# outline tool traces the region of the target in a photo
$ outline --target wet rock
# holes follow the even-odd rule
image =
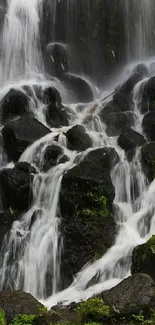
[[[76,125],[67,131],[66,136],[68,140],[68,148],[71,150],[81,151],[85,151],[87,149],[92,146],[92,141],[88,134],[86,132],[84,127],[80,125]]]
[[[155,282],[155,236],[152,236],[145,244],[137,246],[133,251],[132,258],[132,263],[131,270],[132,274],[140,272],[142,273],[146,273],[150,275]]]
[[[53,144],[49,146],[48,146],[45,151],[44,155],[43,170],[46,171],[51,168],[51,167],[56,166],[59,161],[59,159],[63,154],[63,150],[60,146]]]
[[[24,211],[28,209],[30,203],[31,197],[31,185],[33,178],[33,174],[30,173],[31,169],[31,168],[27,171],[22,170],[16,167],[13,167],[15,168],[2,170],[0,173],[0,182],[2,193],[2,198],[3,204],[5,208],[12,208],[13,211]]]
[[[94,99],[93,91],[92,91],[91,87],[88,82],[81,77],[70,74],[64,74],[63,77],[62,82],[63,80],[64,85],[67,89],[68,90],[71,97],[72,102],[80,102],[85,103],[92,102]]]
[[[27,173],[34,174],[36,173],[36,169],[27,162],[16,162],[15,165],[16,168]]]
[[[61,229],[61,233],[63,234],[64,246],[64,253],[62,259],[62,275],[64,282],[64,286],[66,286],[72,281],[72,277],[88,262],[101,257],[105,252],[114,242],[116,231],[116,225],[112,215],[112,204],[115,194],[114,188],[108,171],[101,166],[88,162],[82,162],[77,166],[67,171],[62,180],[62,185],[60,195],[60,211],[62,216]]]
[[[114,148],[110,148],[104,147],[106,148],[100,148],[90,151],[84,158],[83,162],[93,163],[99,166],[99,167],[101,166],[106,169],[110,172],[113,167],[119,162],[119,157],[117,153]]]
[[[53,60],[51,63],[53,67],[53,69],[55,76],[60,77],[66,72],[68,72],[68,59],[67,50],[67,46],[66,46],[62,44],[58,44],[57,43],[50,45],[50,43],[47,47],[47,51],[50,56],[52,56]]]
[[[4,147],[10,160],[17,161],[21,155],[29,145],[30,145],[37,140],[51,132],[51,131],[40,122],[36,119],[31,117],[22,117],[18,119],[10,122],[4,127],[2,131]]]
[[[140,73],[135,73],[129,77],[124,83],[116,88],[115,93],[113,97],[114,102],[119,106],[122,111],[130,111],[132,108],[132,91],[134,87],[142,78],[142,74]]]
[[[133,73],[137,74],[141,74],[143,77],[147,77],[149,73],[148,69],[145,64],[139,63],[141,64],[139,64],[133,69]]]
[[[41,309],[45,307],[31,295],[31,294],[20,291],[1,291],[0,294],[0,308],[3,309],[6,317],[7,323],[10,323],[14,317],[20,314],[28,314],[35,315],[39,314]]]
[[[148,137],[150,141],[155,141],[155,112],[150,112],[145,115],[142,123],[144,132],[145,132]]]
[[[38,317],[36,322],[35,325],[49,325],[59,323],[69,323],[81,324],[81,318],[79,314],[75,311],[70,308],[65,308],[61,306],[60,307],[53,308],[52,306],[51,310],[44,313]]]
[[[136,148],[136,147],[144,145],[146,141],[145,140],[143,136],[137,132],[131,129],[127,128],[119,137],[118,140],[118,144],[121,148],[127,152],[128,151]]]
[[[114,309],[119,311],[119,317],[124,316],[136,314],[141,311],[145,313],[148,308],[155,308],[155,283],[149,275],[145,274],[138,273],[131,276],[124,280],[116,286],[108,291],[102,293],[102,297],[105,304],[114,308]]]
[[[141,159],[144,171],[150,182],[152,182],[155,177],[155,142],[151,142],[149,143],[144,145],[141,149]]]
[[[49,126],[57,128],[63,126],[67,126],[69,125],[67,112],[66,111],[61,102],[61,98],[59,92],[53,87],[49,87],[43,90],[41,98],[43,102],[43,103],[47,105],[46,114],[46,120]]]
[[[5,235],[8,233],[11,228],[14,221],[20,218],[20,213],[11,209],[10,209],[0,212],[0,249],[1,249],[4,239]]]
[[[61,157],[58,162],[60,164],[65,163],[70,160],[68,156],[66,155],[65,155]]]
[[[28,112],[29,104],[29,98],[24,93],[19,90],[15,89],[11,89],[5,96],[2,101],[0,105],[1,107],[1,122],[2,124],[6,124],[9,120],[13,120],[14,119],[18,116],[22,116],[26,113]]]

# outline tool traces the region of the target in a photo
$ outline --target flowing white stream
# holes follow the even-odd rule
[[[45,304],[49,307],[58,303],[68,304],[73,301],[79,301],[112,287],[130,274],[132,249],[136,246],[143,243],[155,233],[155,180],[149,186],[143,172],[140,160],[140,148],[138,148],[132,161],[128,161],[124,151],[117,144],[117,137],[107,137],[106,128],[99,118],[100,101],[96,100],[96,110],[92,113],[93,119],[87,121],[87,117],[91,111],[93,103],[86,105],[79,111],[78,105],[69,105],[70,110],[73,114],[70,120],[70,126],[66,128],[55,129],[49,134],[28,147],[19,160],[26,161],[35,166],[37,170],[32,184],[33,200],[30,210],[26,214],[22,215],[20,220],[14,222],[10,233],[5,236],[1,253],[0,278],[0,289],[21,289],[31,293],[36,297],[43,300]],[[114,216],[118,226],[118,232],[114,244],[103,257],[92,264],[87,265],[76,275],[72,284],[65,291],[58,292],[60,283],[60,273],[61,251],[63,244],[63,239],[59,231],[61,220],[59,209],[59,196],[63,174],[70,168],[74,166],[78,153],[67,149],[66,139],[64,135],[64,131],[75,124],[80,124],[85,126],[93,141],[93,148],[103,147],[114,147],[119,156],[119,162],[110,173],[115,189]],[[44,88],[50,85],[56,85],[64,101],[68,97],[58,79],[48,81],[43,74],[44,70],[41,52],[39,28],[42,17],[42,10],[43,0],[8,0],[3,29],[3,40],[0,67],[0,75],[2,87],[0,91],[0,101],[12,87],[23,90],[22,85],[28,85],[33,88],[34,83],[40,85]],[[141,57],[146,59],[148,53],[147,40],[150,30],[146,23],[151,19],[151,29],[153,25],[152,18],[152,0],[142,0],[137,24],[136,41],[138,36],[139,42],[137,46],[138,52],[134,59]],[[58,144],[62,147],[64,153],[69,157],[69,161],[52,168],[46,173],[40,171],[44,160],[45,151],[48,145],[55,144],[55,136],[59,136]],[[133,98],[135,121],[134,129],[142,134],[142,123],[141,100],[144,86],[149,78],[145,78],[134,87]],[[77,4],[77,0],[75,2],[67,0],[67,12],[74,26],[75,11]],[[51,12],[53,13],[52,26],[53,38],[50,44],[55,41],[56,25],[56,11],[57,1],[52,0],[53,6]],[[45,125],[44,105],[38,99],[36,117]],[[98,284],[91,285],[91,281],[97,274]],[[29,109],[35,111],[35,106],[32,101]],[[101,99],[111,92],[111,89],[105,91],[106,95],[102,94]],[[87,152],[83,152],[80,157],[81,161]],[[129,10],[129,3],[125,7],[125,13]],[[87,0],[87,10],[89,11],[90,4]],[[69,29],[69,23],[66,28]]]

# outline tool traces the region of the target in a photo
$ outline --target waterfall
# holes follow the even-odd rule
[[[30,145],[20,157],[20,162],[28,162],[36,167],[37,172],[34,176],[32,187],[33,200],[29,209],[26,213],[22,214],[20,219],[14,222],[9,233],[5,235],[1,251],[0,266],[0,289],[19,289],[29,292],[39,299],[44,300],[49,307],[59,302],[67,304],[73,301],[84,300],[93,295],[114,286],[130,274],[132,252],[134,247],[147,241],[155,231],[154,221],[155,217],[155,180],[149,186],[141,164],[140,149],[137,149],[132,161],[128,161],[126,154],[118,145],[116,136],[108,136],[106,132],[106,126],[101,120],[99,113],[104,104],[108,103],[113,98],[102,99],[113,92],[115,87],[122,79],[119,74],[113,88],[110,81],[112,75],[117,75],[118,69],[123,68],[129,63],[124,73],[126,79],[134,61],[142,60],[149,68],[154,59],[149,57],[153,56],[154,27],[153,14],[155,10],[153,0],[141,0],[137,7],[135,1],[119,0],[116,7],[115,1],[107,0],[94,2],[89,0],[74,0],[45,2],[41,0],[8,0],[4,20],[2,35],[2,48],[0,62],[0,79],[1,83],[0,100],[4,98],[9,90],[13,88],[23,91],[23,86],[31,87],[35,95],[35,85],[44,90],[48,86],[56,86],[70,114],[69,126],[50,129],[51,133]],[[67,142],[64,133],[77,124],[84,125],[92,140],[92,149],[102,147],[111,147],[115,149],[119,157],[119,161],[110,174],[115,190],[115,199],[113,204],[114,216],[118,230],[114,245],[99,259],[93,263],[89,263],[83,267],[75,277],[73,283],[66,289],[59,292],[61,288],[61,261],[63,245],[63,237],[60,232],[61,216],[59,208],[59,199],[62,178],[65,173],[83,159],[88,151],[80,153],[67,149]],[[141,109],[143,90],[149,77],[145,77],[134,86],[131,99],[133,103],[134,123],[133,129],[139,133],[143,133],[142,125],[143,113]],[[68,161],[51,168],[46,172],[41,169],[46,148],[53,144],[59,144],[64,153],[68,157]],[[85,83],[95,98],[94,103],[86,103],[79,110],[79,103],[73,104],[70,99],[76,102],[71,86],[77,79]],[[31,114],[36,108],[35,117],[47,126],[44,110],[46,106],[40,98],[35,106],[32,99],[29,109]],[[118,31],[122,30],[122,44],[118,34],[113,34],[116,27],[113,22],[118,19],[119,9],[121,25]],[[99,26],[102,20],[102,14],[107,10],[110,14],[111,34],[106,29],[108,22],[104,14],[103,26]],[[97,107],[90,122],[87,118],[95,104]],[[92,284],[91,281],[97,275],[98,283]],[[148,212],[152,221],[148,226],[147,217]],[[68,87],[68,76],[72,78]],[[68,96],[70,90],[73,97]],[[131,39],[132,34],[136,36]]]

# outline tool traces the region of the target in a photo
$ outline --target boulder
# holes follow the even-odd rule
[[[29,106],[29,98],[24,93],[19,90],[15,89],[11,89],[5,96],[2,100],[0,105],[1,107],[1,122],[2,124],[6,124],[9,120],[13,120],[14,119],[18,116],[21,116],[28,112]]]
[[[84,162],[93,163],[106,169],[110,172],[113,167],[119,162],[119,157],[117,153],[114,148],[108,147],[99,148],[91,151],[85,156],[83,160]]]
[[[43,325],[60,324],[73,324],[71,323],[77,324],[81,324],[81,318],[77,311],[73,310],[69,307],[70,308],[62,308],[62,305],[59,310],[59,308],[53,308],[49,311],[48,311],[37,317],[37,319],[35,325]]]
[[[122,111],[130,111],[132,108],[132,92],[135,85],[141,80],[142,80],[142,74],[140,73],[134,73],[122,84],[115,89],[115,93],[113,97],[113,99],[116,105],[118,105]]]
[[[9,159],[15,161],[17,161],[20,157],[27,147],[37,140],[51,132],[50,129],[49,129],[36,119],[32,117],[22,117],[18,119],[10,122],[6,125],[4,127],[2,131],[3,138],[4,148],[5,149]]]
[[[0,294],[0,308],[4,311],[8,325],[11,322],[14,317],[20,314],[27,314],[38,315],[41,311],[41,309],[45,308],[41,303],[34,298],[31,294],[20,291],[1,291]]]
[[[61,232],[63,236],[64,248],[64,253],[62,259],[62,277],[64,281],[64,286],[67,286],[72,280],[72,278],[86,263],[102,256],[105,252],[114,242],[116,231],[116,224],[112,216],[112,204],[115,194],[114,188],[112,184],[109,172],[101,166],[96,164],[84,161],[77,166],[67,171],[62,180],[62,185],[60,195],[60,210],[62,218],[61,226]]]
[[[0,212],[0,248],[1,250],[4,239],[5,235],[8,233],[11,228],[14,221],[19,219],[20,217],[20,213],[11,209],[10,209]]]
[[[106,132],[108,135],[109,136],[116,136],[121,134],[125,128],[128,128],[134,125],[134,120],[135,118],[133,112],[128,112],[130,111],[125,112],[121,112],[121,110],[119,106],[113,101],[111,101],[101,110],[100,114],[99,114],[102,121],[106,124],[107,128],[106,127]]]
[[[130,150],[135,149],[136,147],[144,145],[146,141],[145,140],[143,136],[137,132],[129,128],[126,128],[123,133],[119,136],[118,140],[118,144],[121,148],[127,152]]]
[[[148,113],[144,116],[142,124],[143,125],[143,129],[146,134],[148,137],[150,141],[155,141],[155,111],[153,111]]]
[[[143,167],[145,173],[150,182],[152,182],[155,177],[155,142],[151,142],[146,144],[141,148],[141,160]]]
[[[152,236],[146,243],[138,246],[134,248],[132,256],[132,263],[131,270],[132,274],[140,272],[142,273],[146,273],[150,275],[155,282],[155,236]]]
[[[141,311],[144,311],[144,315],[148,308],[155,308],[155,283],[149,275],[145,274],[138,273],[131,276],[124,280],[116,286],[108,291],[102,293],[101,295],[103,300],[105,304],[114,308],[115,312],[117,309],[119,312],[119,317],[124,316],[136,314]]]
[[[86,103],[91,102],[94,100],[94,95],[91,86],[86,80],[79,76],[74,75],[67,73],[68,74],[64,74],[62,79],[61,79],[64,84],[64,86],[67,90],[68,91],[71,98],[71,101],[74,102]]]
[[[86,133],[85,128],[81,125],[76,125],[72,127],[72,128],[67,131],[66,136],[68,141],[68,145],[67,145],[70,150],[83,151],[84,151],[89,148],[92,147],[92,140],[88,134]]]
[[[42,166],[44,171],[46,171],[52,167],[56,166],[59,161],[60,157],[62,157],[63,153],[63,149],[59,146],[54,144],[47,146],[45,150],[44,157],[43,166]]]
[[[149,73],[148,69],[146,65],[142,63],[141,63],[137,65],[136,65],[133,70],[133,73],[140,74],[144,77],[147,77]]]
[[[46,106],[47,104],[46,115],[46,121],[49,126],[52,127],[58,128],[62,126],[67,126],[69,125],[67,112],[66,111],[61,102],[61,98],[59,92],[53,87],[48,87],[43,90],[41,94],[41,99]]]
[[[31,174],[31,170],[34,170],[30,168],[28,163],[27,171],[22,169],[18,168],[18,166],[11,169],[5,169],[0,172],[0,182],[2,193],[2,200],[4,208],[10,208],[14,211],[24,211],[28,209],[30,203],[31,197],[31,184],[33,180],[33,174]]]

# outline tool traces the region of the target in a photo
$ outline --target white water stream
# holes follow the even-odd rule
[[[59,302],[68,303],[85,299],[103,290],[111,288],[130,274],[131,258],[132,251],[135,246],[143,243],[155,233],[155,180],[149,186],[142,170],[140,159],[140,149],[137,150],[132,162],[128,162],[124,152],[117,144],[117,137],[107,137],[105,127],[98,116],[99,104],[97,109],[94,113],[92,121],[85,126],[93,141],[93,147],[96,148],[101,146],[114,147],[121,159],[112,171],[111,176],[116,192],[114,204],[114,216],[118,226],[118,233],[114,244],[101,259],[92,264],[86,265],[75,277],[74,281],[69,288],[61,292],[56,292],[59,291],[61,251],[63,240],[59,231],[59,224],[61,220],[58,211],[59,194],[61,186],[61,180],[66,170],[74,166],[74,160],[77,155],[75,151],[71,152],[67,148],[63,133],[67,128],[56,129],[50,134],[36,142],[25,151],[19,161],[26,161],[37,166],[38,174],[35,175],[33,183],[33,202],[29,211],[21,217],[20,221],[15,221],[9,235],[4,240],[2,251],[3,261],[0,271],[0,289],[8,288],[15,289],[21,289],[31,293],[39,299],[44,299],[48,294],[47,282],[52,296],[45,300],[45,304],[49,307]],[[20,89],[25,83],[29,85],[40,84],[44,87],[52,84],[57,86],[63,98],[67,96],[58,80],[48,81],[43,75],[44,69],[40,50],[39,27],[39,21],[41,17],[42,0],[8,0],[8,6],[3,29],[3,50],[0,64],[1,72],[1,84],[5,84],[0,91],[1,100],[12,86]],[[56,135],[59,135],[59,142],[70,161],[52,168],[46,173],[39,172],[39,168],[43,162],[46,147],[53,143]],[[135,119],[135,130],[142,133],[141,97],[143,90],[143,85],[148,79],[144,79],[134,87],[133,96]],[[140,24],[138,31],[141,43],[147,47],[146,39],[148,34],[147,29],[144,35],[142,31],[151,12],[151,1],[141,0],[144,17]],[[70,105],[70,109],[75,113],[69,124],[82,124],[93,103],[84,107],[82,111],[78,112],[78,105]],[[35,116],[45,124],[43,105],[38,102],[38,111]],[[88,286],[90,281],[96,274],[100,275],[98,284]],[[151,218],[150,225],[147,221],[148,213]],[[13,258],[15,262],[11,264],[9,260]],[[55,16],[52,22],[55,26]],[[141,56],[146,58],[146,52]],[[136,186],[136,195],[133,191]],[[138,47],[141,51],[142,45]],[[29,109],[34,109],[33,105]],[[148,11],[145,11],[146,6]]]

